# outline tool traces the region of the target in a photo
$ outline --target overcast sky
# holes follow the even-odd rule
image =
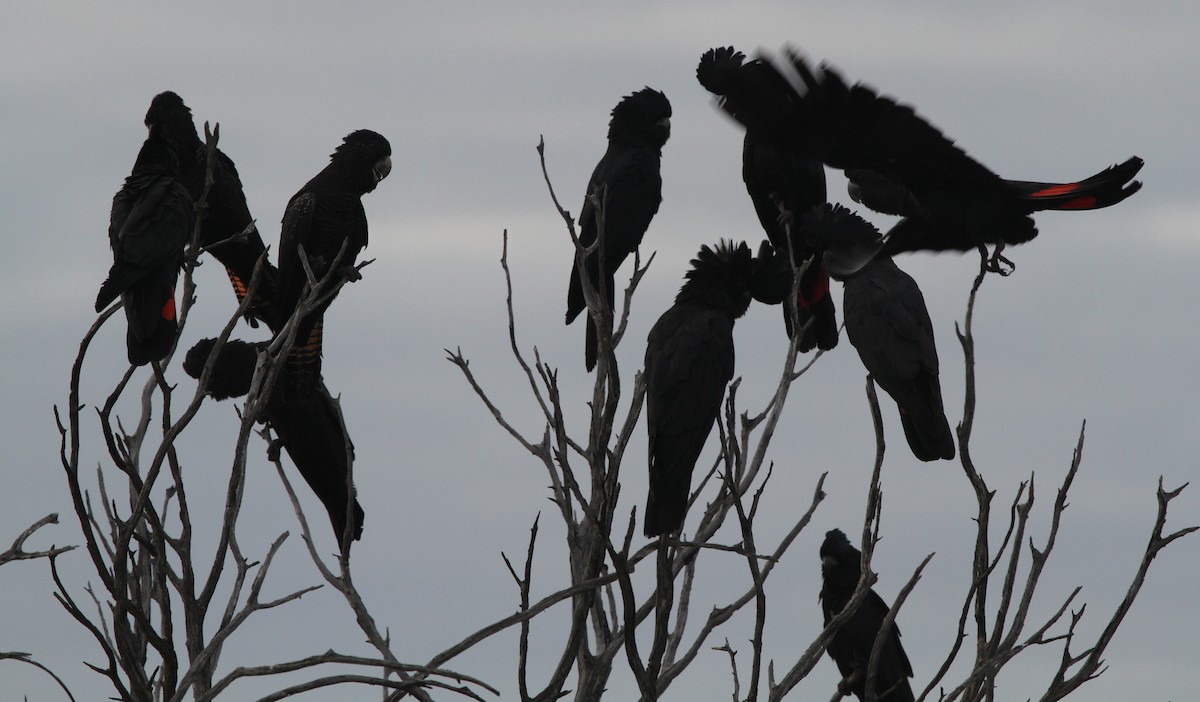
[[[442,352],[458,346],[519,428],[540,435],[535,407],[506,346],[500,232],[508,229],[521,343],[558,367],[577,433],[590,386],[582,364],[582,325],[562,326],[571,245],[545,190],[534,147],[544,135],[549,171],[566,206],[577,212],[588,175],[603,152],[608,113],[621,96],[647,85],[665,91],[675,111],[663,159],[664,201],[643,246],[658,253],[634,304],[629,332],[618,354],[628,377],[640,366],[647,329],[670,303],[695,250],[722,237],[757,241],[763,237],[740,179],[741,130],[718,112],[693,75],[698,57],[713,45],[777,49],[789,43],[914,106],[977,158],[1007,178],[1072,181],[1135,154],[1145,159],[1144,191],[1112,210],[1038,216],[1040,238],[1009,253],[1017,273],[986,281],[976,312],[980,406],[973,452],[1003,515],[1019,483],[1036,471],[1035,541],[1043,541],[1051,500],[1086,419],[1085,459],[1034,609],[1045,616],[1078,584],[1088,605],[1081,633],[1093,639],[1128,587],[1153,522],[1157,478],[1171,488],[1194,479],[1199,462],[1196,351],[1200,346],[1197,139],[1200,7],[1191,2],[1077,1],[976,5],[929,2],[783,3],[436,3],[415,11],[407,3],[145,6],[48,2],[9,9],[0,29],[4,243],[2,266],[4,487],[0,492],[0,544],[49,511],[63,514],[30,545],[80,543],[61,469],[51,405],[65,403],[69,371],[111,259],[106,235],[109,207],[145,136],[142,120],[152,95],[169,88],[181,94],[198,119],[221,122],[221,146],[236,162],[264,239],[274,244],[283,207],[352,129],[372,128],[392,141],[394,171],[365,202],[371,226],[365,278],[344,291],[326,318],[325,374],[329,388],[340,395],[358,455],[356,479],[367,523],[354,552],[355,578],[402,660],[418,663],[517,607],[517,594],[499,553],[523,554],[533,517],[543,510],[535,593],[547,594],[566,582],[561,529],[552,525],[543,470],[497,427]],[[777,467],[759,522],[768,544],[806,507],[818,476],[828,470],[828,499],[769,581],[768,651],[780,667],[790,665],[820,628],[818,545],[828,528],[859,529],[874,448],[859,361],[845,338],[794,386],[771,456]],[[891,402],[882,398],[888,442],[878,590],[889,602],[924,555],[938,553],[899,617],[918,685],[924,685],[951,647],[973,541],[974,498],[957,462],[921,464],[909,455]],[[1194,597],[1200,541],[1192,537],[1163,552],[1106,657],[1110,669],[1078,695],[1087,700],[1181,700],[1193,696],[1200,610]],[[53,602],[47,565],[36,561],[0,569],[0,651],[27,651],[64,677],[83,700],[110,694],[106,682],[79,662],[101,662],[95,643]],[[369,654],[347,608],[332,592],[317,592],[292,607],[262,615],[225,649],[224,666],[268,663],[327,650]],[[283,530],[292,532],[267,589],[277,594],[320,581],[298,539],[295,520],[258,439],[252,447],[241,545],[258,557]],[[954,336],[978,262],[975,256],[911,255],[897,260],[922,285],[937,333],[950,422],[962,417],[962,355]],[[180,448],[193,498],[216,514],[234,448],[234,404],[206,404]],[[777,309],[753,307],[735,331],[744,406],[761,408],[778,376],[786,344]],[[95,407],[124,371],[124,327],[118,318],[104,329],[88,358],[83,402]],[[198,270],[199,302],[180,346],[215,333],[233,309],[223,272],[212,262]],[[452,663],[515,695],[515,631]],[[666,699],[722,699],[732,690],[726,655],[705,651]],[[706,591],[692,607],[700,614],[746,587],[749,578],[738,558],[713,556],[700,568]],[[999,682],[1005,700],[1036,695],[1060,656],[1053,647],[1025,654]],[[3,698],[61,699],[50,679],[28,667],[0,661]],[[640,427],[624,473],[623,512],[644,505],[645,432]],[[549,666],[563,632],[560,618],[535,627],[536,675]],[[838,679],[834,664],[825,659],[793,696],[828,700]],[[1169,529],[1200,523],[1200,499],[1193,486],[1174,503]],[[76,596],[83,596],[91,562],[78,552],[61,559]],[[85,470],[104,460],[94,422],[83,439]],[[320,506],[304,492],[325,553],[334,549]],[[748,653],[745,622],[717,633]],[[613,699],[634,695],[628,675],[613,677]],[[193,386],[175,361],[167,373],[188,394]],[[830,197],[846,201],[841,175],[831,174]],[[231,694],[247,698],[265,689],[246,685]]]

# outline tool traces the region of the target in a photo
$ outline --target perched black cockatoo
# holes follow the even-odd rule
[[[879,595],[872,589],[852,616],[835,634],[827,649],[844,678],[838,688],[845,694],[851,693],[861,700],[865,697],[866,678],[871,652],[889,608]],[[852,545],[841,530],[835,529],[828,532],[819,552],[821,559],[823,580],[820,597],[825,626],[850,602],[861,575],[861,552]],[[915,699],[908,680],[913,676],[912,668],[901,644],[899,627],[894,622],[879,653],[874,689],[879,702],[911,702]]]
[[[597,240],[603,219],[603,277],[600,276],[600,248],[591,251],[584,260],[591,285],[602,292],[611,312],[615,302],[615,272],[628,255],[636,250],[661,203],[662,183],[660,173],[661,151],[670,134],[671,106],[664,94],[647,87],[622,99],[612,111],[608,134],[608,148],[592,173],[578,220],[580,229],[579,238],[582,245],[591,247]],[[566,323],[570,324],[586,307],[577,259],[573,256],[567,303]],[[588,371],[595,367],[597,355],[597,330],[589,313],[586,320],[585,363]]]
[[[368,130],[359,130],[349,134],[331,156],[330,163],[291,198],[283,217],[280,242],[278,291],[275,304],[285,319],[294,312],[308,282],[299,252],[302,246],[316,281],[321,281],[331,270],[340,250],[346,246],[337,268],[344,277],[354,278],[358,275],[354,267],[358,255],[368,242],[368,224],[361,196],[372,191],[391,170],[391,146],[383,136]],[[318,383],[321,365],[323,315],[332,299],[302,319],[297,335],[297,342],[287,360],[282,388],[289,397],[306,397]]]
[[[787,264],[786,252],[792,251],[792,261],[798,269],[805,261],[812,260],[801,279],[794,305],[802,330],[799,349],[805,352],[817,347],[827,350],[833,348],[839,339],[833,300],[829,293],[829,278],[819,250],[795,228],[795,220],[827,200],[825,172],[820,161],[788,149],[786,141],[778,141],[770,128],[752,123],[746,127],[743,149],[743,179],[759,220],[775,252]],[[786,102],[791,98],[791,88],[775,68],[760,59],[745,61],[744,55],[731,48],[718,48],[706,52],[701,58],[696,71],[698,81],[711,91],[721,90],[732,95],[734,101],[741,92],[758,91]],[[785,305],[783,309],[786,330],[789,336],[794,335],[792,311]],[[787,111],[787,104],[769,106],[772,112]],[[759,300],[777,305],[780,301]]]
[[[300,473],[326,509],[336,537],[341,544],[346,525],[348,498],[347,476],[348,472],[347,453],[353,457],[353,446],[338,420],[332,398],[318,377],[316,390],[305,398],[287,399],[277,390],[270,396],[263,419],[270,425]],[[218,400],[245,395],[249,391],[258,355],[267,342],[251,343],[232,339],[227,341],[214,364],[207,387],[208,394]],[[184,370],[192,377],[199,379],[215,343],[215,339],[203,339],[189,350],[184,362]],[[362,508],[355,498],[350,535],[354,541],[361,538],[364,515]],[[271,453],[279,450],[277,445],[270,448]]]
[[[248,313],[276,331],[287,318],[279,319],[271,308],[271,302],[275,294],[277,271],[264,257],[265,247],[249,211],[239,176],[233,162],[221,149],[216,148],[212,167],[212,182],[207,194],[206,207],[199,213],[201,217],[200,244],[224,266],[239,304],[245,296],[257,261],[263,257],[264,268]],[[179,180],[197,204],[204,194],[208,164],[206,144],[198,136],[191,112],[177,93],[166,91],[155,96],[145,118],[147,127],[158,131],[174,145],[180,157]]]
[[[110,216],[109,237],[114,261],[98,293],[94,308],[99,312],[120,295],[128,322],[127,353],[130,364],[141,365],[164,358],[169,352],[178,333],[174,292],[187,240],[191,234],[194,219],[192,201],[186,190],[178,181],[178,156],[173,144],[156,130],[152,128],[138,155],[131,173],[113,199]]]
[[[939,376],[939,366],[932,326],[922,293],[914,280],[897,266],[889,255],[880,253],[855,273],[843,278],[844,298],[843,311],[847,336],[873,379],[898,405],[902,427],[913,454],[922,461],[954,458],[955,453],[954,438],[944,412]],[[845,250],[870,250],[880,238],[874,226],[841,206],[815,209],[803,223],[818,237],[840,240]]]
[[[914,250],[968,250],[984,244],[1020,244],[1033,238],[1037,232],[1031,213],[1045,209],[1093,209],[1114,205],[1136,192],[1142,184],[1131,180],[1143,164],[1137,156],[1082,181],[1067,183],[1041,183],[1004,180],[972,158],[914,110],[862,84],[847,85],[836,71],[826,65],[815,68],[794,51],[785,57],[802,88],[784,78],[747,85],[731,81],[721,72],[710,90],[722,96],[721,107],[745,126],[766,130],[793,153],[847,172],[855,198],[869,207],[905,217],[889,232],[886,253]],[[776,68],[764,60],[765,71]]]
[[[854,275],[844,280],[844,315],[847,335],[874,381],[896,402],[905,436],[914,456],[923,461],[955,458],[955,442],[944,409],[940,385],[938,360],[931,321],[921,292],[914,279],[899,268],[889,255],[879,255]]]
[[[649,489],[644,520],[644,534],[651,537],[674,532],[682,526],[688,502],[692,471],[717,417],[724,392],[734,373],[733,325],[748,309],[755,270],[753,258],[746,243],[721,242],[715,249],[703,246],[693,261],[673,306],[660,317],[649,333],[645,358],[647,423],[649,442]]]

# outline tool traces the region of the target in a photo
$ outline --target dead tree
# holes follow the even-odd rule
[[[691,514],[700,514],[690,538],[673,541],[656,560],[653,544],[632,552],[635,511],[625,519],[619,511],[621,465],[641,409],[645,389],[639,372],[624,386],[632,398],[623,406],[621,376],[614,350],[624,338],[632,296],[646,270],[637,254],[619,315],[601,302],[605,296],[582,280],[588,310],[599,331],[598,359],[586,427],[568,427],[556,369],[518,343],[505,231],[501,259],[505,280],[510,350],[544,422],[540,436],[524,434],[506,419],[500,401],[488,394],[460,349],[446,352],[501,428],[530,454],[549,478],[551,497],[564,524],[571,587],[533,602],[531,571],[539,520],[534,521],[523,570],[505,558],[516,584],[522,637],[516,661],[522,701],[554,700],[569,693],[567,680],[572,680],[575,700],[601,700],[621,650],[644,700],[657,700],[692,662],[720,626],[739,613],[754,619],[748,670],[742,669],[728,640],[716,647],[731,657],[734,700],[784,699],[816,665],[836,631],[852,614],[877,578],[869,566],[878,535],[881,507],[880,476],[885,450],[882,421],[872,382],[868,379],[867,394],[876,432],[877,452],[862,527],[862,577],[850,602],[777,679],[763,647],[763,631],[767,623],[764,581],[822,501],[824,475],[818,479],[811,505],[782,540],[767,552],[757,546],[753,528],[759,500],[769,481],[768,449],[790,387],[821,355],[797,371],[796,341],[790,346],[778,386],[759,415],[737,410],[738,379],[728,389],[720,455],[692,492]],[[961,466],[978,500],[978,538],[970,567],[972,575],[944,664],[937,671],[919,671],[920,699],[992,701],[997,677],[1005,664],[1026,650],[1060,642],[1063,664],[1042,699],[1059,700],[1103,671],[1103,652],[1133,602],[1155,555],[1194,527],[1163,534],[1168,502],[1182,491],[1158,488],[1159,514],[1141,564],[1128,593],[1097,640],[1077,653],[1071,651],[1082,608],[1064,620],[1078,589],[1045,621],[1028,623],[1030,603],[1055,542],[1068,491],[1082,460],[1083,432],[1052,507],[1050,530],[1039,547],[1026,530],[1034,503],[1033,476],[1018,485],[1007,530],[997,546],[988,540],[993,492],[977,469],[970,447],[975,405],[973,317],[975,298],[988,271],[988,252],[981,251],[981,269],[971,290],[962,332],[966,386],[963,420],[958,428]],[[689,633],[696,559],[703,553],[732,552],[745,562],[750,584],[743,596],[714,610]],[[569,596],[572,614],[560,648],[547,653],[529,650],[532,617]],[[875,700],[874,673],[881,640],[934,554],[930,552],[918,565],[894,601],[867,671],[866,696]],[[546,170],[543,144],[539,144],[543,176],[580,261],[587,252],[576,235],[574,220],[557,199]],[[559,660],[552,675],[536,687],[528,680],[528,660],[547,655]],[[961,681],[946,690],[948,671],[969,647],[976,653]],[[738,544],[717,544],[716,532],[731,514],[742,536]],[[656,570],[656,586],[639,590],[630,576],[639,565]],[[1024,583],[1017,581],[1027,539],[1030,567]],[[641,626],[651,646],[643,652],[634,634]],[[596,202],[600,234],[603,238],[603,202]]]
[[[430,700],[429,689],[445,689],[478,700],[476,690],[495,691],[483,682],[442,669],[399,662],[367,611],[352,582],[346,548],[333,569],[319,559],[293,493],[306,542],[323,578],[343,595],[377,655],[346,655],[327,647],[311,656],[258,667],[223,668],[221,651],[250,617],[273,607],[297,607],[299,599],[322,585],[287,586],[288,594],[268,599],[262,596],[274,561],[289,533],[281,532],[264,554],[247,555],[239,545],[238,534],[249,444],[295,338],[299,320],[338,291],[347,278],[312,279],[291,318],[259,356],[251,389],[240,410],[240,428],[228,452],[229,472],[224,503],[216,511],[190,501],[187,485],[188,464],[207,460],[181,455],[175,444],[202,406],[215,359],[252,299],[262,272],[259,266],[240,305],[222,329],[192,397],[179,401],[176,386],[164,375],[170,358],[152,364],[133,405],[132,417],[118,409],[134,385],[137,368],[131,366],[96,410],[96,424],[86,420],[80,382],[84,362],[95,335],[120,307],[117,303],[102,313],[84,337],[71,373],[67,407],[55,410],[61,438],[61,464],[96,582],[81,585],[65,581],[55,563],[62,550],[48,552],[57,601],[95,639],[101,662],[87,664],[107,679],[113,693],[122,700],[211,700],[235,687],[237,681],[302,672],[310,675],[264,698],[275,700],[331,685],[365,684]],[[200,220],[185,257],[180,329],[184,326],[197,293],[192,274],[200,251]],[[106,451],[92,476],[83,467],[94,460],[81,450],[81,434],[99,428]],[[195,538],[194,519],[221,526],[214,546]],[[209,154],[209,184],[216,137],[205,125]]]

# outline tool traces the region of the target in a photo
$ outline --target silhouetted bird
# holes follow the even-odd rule
[[[939,379],[939,367],[932,325],[922,294],[915,280],[896,265],[890,256],[880,254],[857,273],[844,280],[844,315],[847,335],[872,378],[896,402],[905,436],[914,455],[923,462],[955,457],[954,437],[945,415]]]
[[[590,281],[597,290],[602,290],[610,312],[615,304],[615,273],[626,257],[637,249],[661,202],[662,183],[660,173],[661,151],[670,134],[671,106],[664,94],[647,87],[622,99],[612,111],[608,134],[608,148],[592,173],[578,220],[580,243],[591,247],[597,240],[603,218],[603,245],[586,254],[585,265]],[[568,293],[566,323],[570,324],[586,307],[577,260],[574,255]],[[595,366],[597,353],[597,330],[589,313],[585,341],[585,365],[590,372]],[[603,278],[600,277],[600,256],[603,251]]]
[[[277,442],[269,450],[274,459],[281,444],[305,480],[326,509],[336,537],[341,544],[346,524],[348,497],[348,472],[347,453],[353,457],[353,446],[338,420],[332,398],[318,377],[316,390],[306,398],[286,399],[277,389],[270,397],[263,418],[277,434]],[[208,394],[218,400],[245,395],[249,390],[258,354],[267,342],[253,344],[233,339],[227,341],[214,364],[207,388]],[[215,339],[203,339],[190,349],[184,361],[184,370],[193,378],[199,378],[215,343]],[[350,536],[355,540],[361,539],[364,512],[355,498]]]
[[[354,267],[358,254],[368,244],[368,223],[360,196],[372,191],[391,170],[391,146],[383,136],[368,130],[360,130],[350,133],[331,156],[330,163],[291,198],[283,216],[280,242],[278,294],[275,302],[284,319],[294,312],[308,281],[298,252],[302,246],[316,281],[320,281],[331,271],[340,250],[346,247],[338,265],[339,275],[330,280],[322,290],[329,290],[339,277],[356,278],[358,274]],[[305,397],[312,392],[320,376],[321,363],[323,314],[333,300],[328,300],[302,320],[297,335],[297,343],[287,360],[282,390],[291,397]]]
[[[799,344],[800,351],[808,351],[816,347],[827,350],[837,345],[838,332],[834,303],[829,293],[829,277],[818,250],[794,228],[796,219],[827,201],[825,170],[820,161],[794,152],[769,129],[757,126],[746,125],[743,149],[743,179],[759,221],[790,279],[791,267],[785,254],[790,250],[797,269],[807,260],[813,260],[802,276],[794,306],[803,331]],[[748,90],[786,102],[791,98],[791,89],[775,68],[761,60],[745,61],[744,55],[731,48],[718,48],[706,52],[699,62],[696,73],[698,81],[711,91],[724,90],[735,97]],[[791,310],[785,304],[783,311],[786,332],[790,338],[794,334]],[[767,107],[774,112],[788,110],[786,103]],[[768,304],[779,304],[786,296],[778,300],[758,299]]]
[[[813,69],[803,57],[793,52],[786,57],[803,90],[782,77],[766,86],[761,82],[735,90],[725,85],[729,80],[722,73],[711,90],[723,96],[721,107],[745,125],[766,130],[793,153],[844,170],[853,183],[854,197],[871,208],[905,216],[889,233],[886,253],[914,250],[968,250],[983,244],[1022,244],[1038,233],[1030,213],[1043,209],[1092,209],[1114,205],[1138,191],[1141,183],[1131,180],[1143,164],[1137,157],[1075,183],[1039,183],[1004,180],[972,158],[912,109],[862,84],[847,85],[836,71],[825,65]],[[765,61],[767,71],[775,68]]]
[[[749,307],[755,264],[746,243],[721,242],[715,250],[702,246],[672,307],[657,320],[649,334],[645,356],[647,423],[649,442],[649,487],[643,533],[650,537],[673,532],[682,526],[686,511],[692,471],[717,417],[724,392],[734,373],[735,354],[732,334],[734,323]]]
[[[176,179],[178,172],[178,157],[173,145],[156,130],[152,129],[139,152],[131,173],[113,199],[110,216],[109,237],[114,261],[97,295],[95,308],[98,313],[120,295],[128,322],[127,351],[129,363],[139,365],[160,360],[168,354],[178,333],[174,292],[186,242],[191,233],[193,222],[193,204],[186,190]]]
[[[248,209],[241,181],[233,162],[221,149],[216,148],[212,167],[212,182],[207,194],[206,206],[201,212],[200,244],[224,266],[239,303],[244,298],[257,261],[264,256],[265,247]],[[191,112],[177,93],[168,91],[159,94],[153,100],[145,118],[146,127],[155,128],[173,143],[180,157],[179,179],[195,202],[199,202],[204,193],[208,164],[206,144],[198,136]],[[271,308],[271,300],[275,296],[277,270],[264,258],[264,269],[253,300],[248,310],[251,319],[261,319],[273,330],[277,330],[287,318],[279,319]]]
[[[865,697],[866,678],[871,652],[889,608],[872,588],[850,619],[837,632],[826,649],[844,678],[838,688],[845,694],[852,693],[861,700]],[[835,529],[828,532],[820,550],[823,582],[820,597],[825,626],[844,609],[851,599],[861,575],[861,552],[852,546],[842,531]],[[899,628],[894,622],[879,653],[874,689],[880,702],[913,702],[914,696],[908,681],[913,671],[901,644]]]
[[[844,278],[844,315],[847,336],[873,379],[898,405],[902,427],[913,454],[922,461],[954,458],[955,443],[944,411],[939,379],[939,366],[932,326],[922,293],[914,280],[897,267],[890,256],[880,253],[855,273]],[[813,211],[803,219],[802,225],[820,239],[839,240],[843,250],[869,250],[880,238],[874,226],[843,207],[827,206]]]
[[[1141,158],[1133,157],[1122,163],[1111,167],[1075,183],[1055,183],[1003,180],[1005,187],[1017,196],[1011,214],[1015,217],[1024,216],[1030,228],[1023,230],[1016,226],[1010,232],[990,238],[981,239],[964,236],[964,230],[950,219],[941,219],[936,211],[932,211],[906,188],[874,172],[863,170],[847,171],[849,192],[852,198],[879,212],[900,215],[904,217],[889,232],[884,252],[888,254],[920,250],[969,250],[981,243],[1004,245],[1023,243],[1037,235],[1029,215],[1039,211],[1054,210],[1062,211],[1096,209],[1110,206],[1127,198],[1142,187],[1140,182],[1131,180],[1143,166]]]

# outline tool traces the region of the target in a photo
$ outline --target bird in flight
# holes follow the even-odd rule
[[[1142,184],[1133,179],[1144,164],[1137,156],[1078,181],[1056,182],[1005,180],[974,159],[915,110],[861,83],[850,85],[828,64],[813,67],[803,55],[790,50],[778,63],[756,58],[761,71],[773,75],[773,80],[739,81],[736,69],[721,70],[710,76],[704,86],[719,97],[720,107],[746,127],[764,132],[797,157],[810,158],[846,173],[852,198],[875,210],[903,217],[887,234],[886,253],[920,250],[971,250],[983,245],[1005,246],[1027,242],[1038,234],[1032,215],[1036,211],[1096,209],[1115,205],[1137,192]]]

